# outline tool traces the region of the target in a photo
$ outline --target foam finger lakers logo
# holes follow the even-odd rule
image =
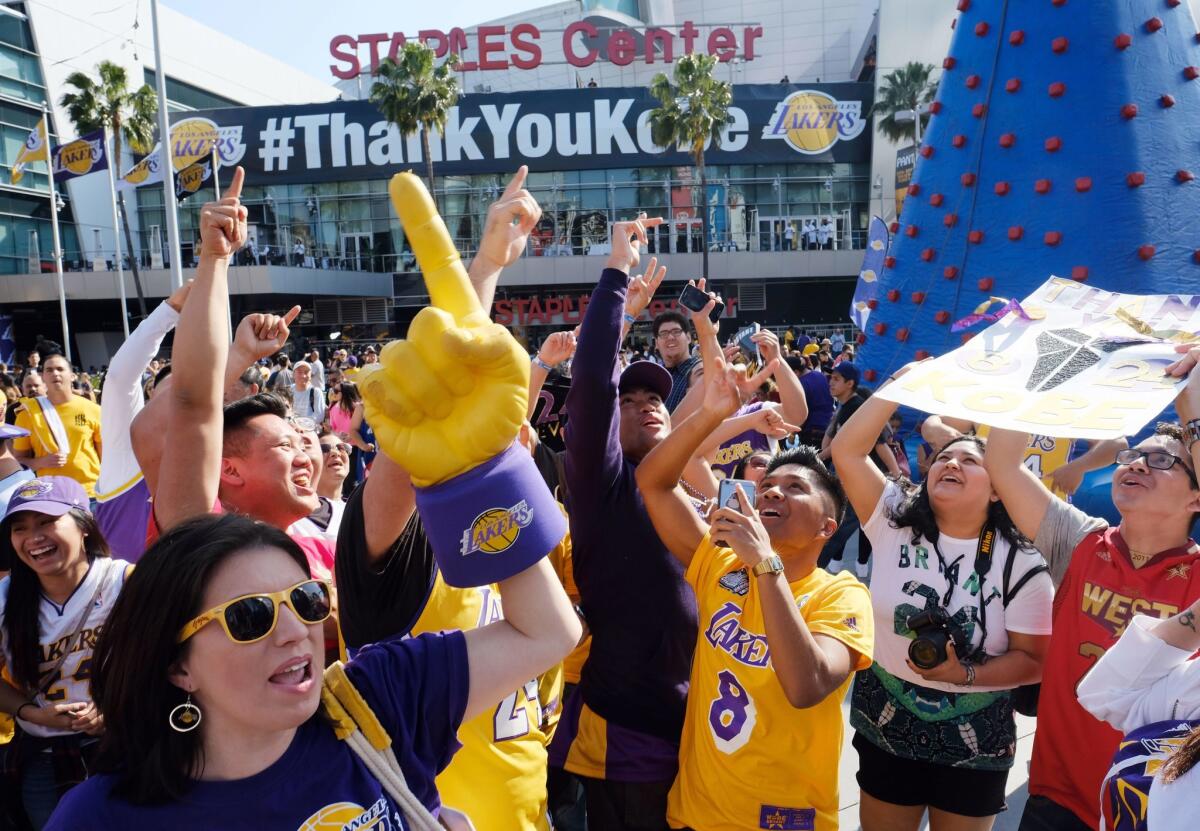
[[[461,555],[465,556],[480,551],[493,554],[505,551],[515,543],[522,529],[528,526],[533,518],[533,513],[526,501],[522,501],[508,509],[493,508],[480,513],[463,533],[461,544]]]
[[[220,131],[215,122],[205,118],[189,118],[176,123],[170,130],[170,139],[172,154],[172,163],[176,172],[180,171],[192,164],[210,155],[220,139]]]
[[[863,120],[860,101],[839,101],[825,92],[816,90],[800,90],[790,94],[777,105],[769,123],[763,130],[762,139],[782,139],[797,152],[808,155],[820,154],[829,150],[840,140],[852,140],[862,133],[867,123]]]

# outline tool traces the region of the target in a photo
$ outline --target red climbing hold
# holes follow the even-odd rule
[[[919,233],[919,227],[913,224],[909,224],[906,228],[905,232],[907,236],[911,238],[915,238]]]
[[[876,323],[873,327],[875,334],[879,335],[883,335],[887,330],[887,324],[881,321]]]
[[[863,333],[860,332],[856,337],[856,343],[861,346],[867,342],[867,336]]]
[[[1168,94],[1165,94],[1160,97],[1160,105],[1164,108],[1169,108],[1174,106],[1175,102],[1174,97]]]
[[[907,194],[915,196],[919,194],[920,190],[920,185],[917,183],[913,183],[908,186],[907,190]]]
[[[994,279],[991,277],[984,277],[979,280],[977,284],[979,290],[986,292],[992,290],[994,283]]]
[[[888,290],[886,294],[887,298],[890,302],[897,302],[900,297],[900,293],[898,289],[893,288]]]
[[[964,344],[968,343],[976,334],[972,332],[963,332],[960,337],[961,343]]]
[[[1016,138],[1014,133],[1003,133],[999,138],[999,143],[1001,147],[1008,148],[1012,147],[1015,143]]]
[[[1035,182],[1035,192],[1039,194],[1047,194],[1051,189],[1052,184],[1050,179],[1040,179]]]
[[[924,262],[930,262],[934,257],[936,251],[932,248],[927,248],[922,250],[920,257]]]
[[[1198,77],[1200,77],[1200,69],[1195,66],[1188,66],[1183,71],[1184,77],[1188,80],[1194,80]]]
[[[944,200],[944,196],[940,193],[931,194],[929,201],[931,206],[938,207],[942,205]]]
[[[973,244],[978,244],[982,242],[984,237],[983,231],[979,230],[971,230],[968,235],[968,241]]]
[[[965,12],[969,9],[971,4],[971,0],[958,0],[957,6],[957,10],[961,12]]]
[[[960,134],[956,135],[952,138],[952,145],[956,148],[961,148],[965,145],[966,141],[966,137]]]
[[[1120,50],[1126,50],[1132,43],[1132,37],[1126,33],[1121,33],[1114,40],[1115,47]]]
[[[1139,187],[1144,184],[1146,178],[1144,172],[1133,172],[1127,175],[1126,180],[1128,187],[1132,188]]]
[[[1090,177],[1080,177],[1075,180],[1075,189],[1079,192],[1086,192],[1090,190],[1092,186],[1092,181]]]
[[[965,84],[968,89],[974,89],[978,87],[981,79],[978,75],[972,74],[967,77]]]
[[[947,213],[943,218],[943,224],[947,227],[954,227],[957,223],[958,218],[956,213]]]
[[[1007,233],[1010,241],[1015,241],[1020,240],[1023,236],[1023,227],[1018,225],[1019,226],[1010,226]]]
[[[929,113],[935,115],[940,113],[942,109],[942,103],[939,101],[935,101],[928,105]]]
[[[934,148],[930,145],[927,144],[922,146],[919,152],[922,157],[926,158],[930,158],[934,153]]]
[[[1193,252],[1193,259],[1195,263],[1200,263],[1200,248]]]
[[[885,257],[884,264],[886,268],[890,269],[895,267],[896,263],[896,258],[890,254],[889,256]]]
[[[910,298],[913,303],[919,305],[923,303],[926,297],[926,292],[922,291],[917,291],[912,293]]]
[[[1010,186],[1008,182],[1001,181],[994,184],[994,191],[996,195],[1003,196],[1007,195],[1010,191]]]
[[[1148,33],[1153,33],[1163,29],[1163,23],[1161,19],[1157,17],[1153,17],[1145,22],[1145,28]]]
[[[976,25],[974,31],[976,35],[981,37],[986,36],[989,30],[989,25],[986,21],[982,21]]]
[[[1087,280],[1089,273],[1088,267],[1084,266],[1075,266],[1072,268],[1071,279],[1077,282],[1083,282]]]
[[[1061,54],[1067,51],[1069,40],[1065,37],[1058,37],[1053,40],[1051,44],[1052,51],[1058,54]]]
[[[1049,231],[1044,236],[1044,244],[1051,246],[1056,246],[1062,241],[1062,233],[1058,231]]]
[[[936,322],[943,325],[949,321],[950,317],[950,313],[945,310],[940,310],[933,316]]]
[[[872,298],[867,301],[868,308],[872,310],[878,308],[879,302],[877,298]]]
[[[1052,82],[1048,89],[1048,94],[1052,97],[1056,98],[1061,97],[1065,94],[1066,86],[1064,82]]]
[[[961,182],[964,187],[970,187],[974,185],[976,181],[976,173],[968,172],[959,177]]]
[[[1156,250],[1155,246],[1148,244],[1146,244],[1139,247],[1138,251],[1138,255],[1142,260],[1147,261],[1151,259],[1155,256]]]
[[[898,232],[900,225],[899,221],[894,221],[890,224],[889,229],[892,234],[894,234]]]
[[[986,112],[986,106],[982,103],[976,103],[972,108],[972,115],[977,118],[981,118]]]
[[[1047,152],[1057,152],[1062,146],[1062,142],[1060,138],[1055,136],[1047,139],[1046,140],[1044,145]]]
[[[1195,175],[1191,171],[1184,169],[1179,169],[1176,174],[1176,178],[1180,183],[1184,183],[1192,181],[1195,179]]]
[[[1183,0],[1167,0],[1167,5],[1172,8],[1177,7]]]
[[[898,341],[905,342],[907,341],[909,337],[910,331],[908,327],[902,327],[897,330],[895,336]]]
[[[955,67],[956,61],[954,57],[949,56],[944,59],[943,64],[943,69],[947,70],[951,70]]]
[[[1017,78],[1011,78],[1006,81],[1005,88],[1008,93],[1016,93],[1021,88],[1021,81]]]
[[[917,360],[924,360],[930,357],[930,353],[926,350],[920,349],[915,352],[914,357]]]
[[[943,272],[944,277],[948,280],[952,280],[956,279],[958,272],[958,268],[954,266],[947,266]]]
[[[1122,117],[1128,120],[1132,119],[1138,115],[1138,108],[1136,104],[1128,103],[1123,105],[1120,112],[1121,112]]]
[[[1024,41],[1025,34],[1023,30],[1015,30],[1010,33],[1009,40],[1010,45],[1016,46],[1021,45]]]
[[[876,370],[872,369],[867,369],[864,373],[864,377],[868,382],[872,383],[876,380],[877,376]]]

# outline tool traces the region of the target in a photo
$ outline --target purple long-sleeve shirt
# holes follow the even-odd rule
[[[620,271],[606,268],[587,306],[572,366],[572,385],[566,401],[565,463],[575,579],[592,638],[590,655],[582,671],[580,685],[584,703],[597,714],[616,725],[677,743],[681,732],[697,625],[696,599],[684,580],[684,569],[659,540],[636,485],[634,464],[624,457],[619,438],[618,361],[628,277]]]

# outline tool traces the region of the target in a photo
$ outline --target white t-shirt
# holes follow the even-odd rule
[[[965,689],[958,685],[929,681],[911,671],[906,663],[913,634],[905,624],[910,616],[943,603],[948,613],[968,632],[973,647],[979,647],[981,632],[977,623],[981,589],[986,602],[986,639],[982,645],[989,656],[1003,655],[1008,649],[1008,631],[1034,635],[1050,635],[1052,627],[1053,584],[1047,572],[1037,574],[1024,585],[1006,609],[1002,601],[1003,571],[1011,546],[998,534],[989,569],[981,582],[973,573],[979,539],[957,539],[941,534],[937,546],[942,556],[940,562],[936,548],[922,539],[914,545],[912,528],[895,529],[888,517],[905,496],[899,485],[889,481],[871,516],[862,527],[872,546],[874,559],[870,585],[875,621],[875,660],[891,675],[918,685],[960,694]],[[1018,550],[1010,579],[1014,586],[1026,573],[1046,562],[1034,548]],[[951,585],[940,563],[953,572],[957,560],[957,579],[948,601],[944,599]],[[1008,688],[975,685],[972,691],[990,691]]]
[[[80,637],[75,640],[74,648],[60,668],[59,676],[35,702],[40,706],[52,703],[89,702],[92,655],[96,639],[105,623],[124,584],[125,574],[130,564],[122,560],[98,556],[93,561],[84,579],[62,607],[42,596],[39,612],[39,642],[46,660],[41,662],[39,670],[43,675],[55,667],[67,639],[74,633],[89,601],[91,605]],[[50,729],[19,719],[21,728],[32,735],[42,737],[73,735],[72,731]],[[0,624],[3,620],[11,577],[5,577],[0,583]],[[7,629],[0,625],[0,643],[7,665],[12,663],[11,647],[7,640]]]

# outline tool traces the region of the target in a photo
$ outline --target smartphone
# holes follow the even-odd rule
[[[724,479],[719,482],[718,501],[718,507],[728,507],[743,514],[742,508],[737,496],[736,486],[741,485],[750,505],[755,507],[756,501],[756,485],[748,480]]]
[[[689,284],[685,286],[678,300],[679,304],[692,311],[701,312],[710,300],[708,294]],[[709,315],[711,322],[717,323],[725,307],[724,303],[718,300]]]

